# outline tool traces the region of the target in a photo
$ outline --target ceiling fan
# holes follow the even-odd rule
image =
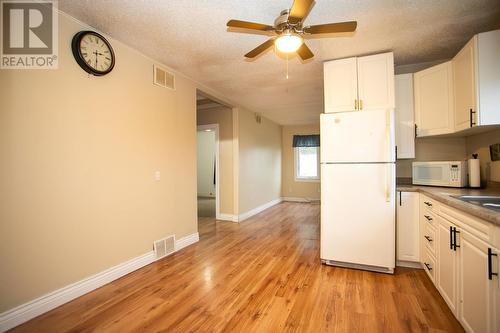
[[[273,36],[269,39],[246,54],[245,57],[250,58],[254,58],[266,50],[274,44],[279,51],[287,54],[296,52],[303,61],[312,58],[314,55],[304,42],[303,36],[332,33],[352,32],[356,30],[357,22],[353,21],[333,23],[309,26],[303,26],[303,21],[311,9],[315,0],[295,0],[291,8],[283,10],[276,19],[273,26],[258,23],[236,20],[231,20],[227,22],[227,27],[252,30],[259,34],[267,33]]]

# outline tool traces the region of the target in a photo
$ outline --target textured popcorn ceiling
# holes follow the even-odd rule
[[[285,61],[275,55],[272,49],[254,61],[244,60],[244,54],[266,40],[266,36],[226,32],[226,22],[231,18],[271,24],[282,9],[288,8],[294,0],[166,0],[162,1],[112,0],[59,0],[59,9],[129,45],[218,92],[236,105],[258,112],[281,124],[301,124],[318,122],[323,106],[322,62],[331,59],[367,54],[390,50],[394,51],[396,65],[405,65],[451,58],[475,33],[500,28],[500,0],[318,0],[306,21],[309,25],[350,20],[358,20],[358,28],[353,37],[324,38],[306,41],[316,56],[313,60],[303,65],[296,57],[289,61],[289,80],[285,79]]]

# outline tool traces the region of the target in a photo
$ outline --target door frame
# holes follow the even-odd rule
[[[219,161],[220,159],[219,152],[220,154],[219,147],[219,124],[207,124],[203,125],[197,125],[197,132],[205,131],[209,129],[214,131],[215,135],[215,169],[216,167],[215,174],[216,181],[215,188],[215,206],[216,214],[215,218],[218,219],[220,218],[220,175],[219,177],[220,171],[220,165]],[[198,169],[197,174],[198,176]]]

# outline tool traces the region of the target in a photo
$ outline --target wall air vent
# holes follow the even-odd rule
[[[175,251],[175,236],[173,235],[160,240],[155,241],[154,244],[154,248],[155,256],[157,260],[167,256]]]
[[[154,77],[153,78],[153,82],[154,84],[162,87],[171,89],[175,89],[175,76],[171,73],[164,69],[154,64],[153,69],[153,73]]]

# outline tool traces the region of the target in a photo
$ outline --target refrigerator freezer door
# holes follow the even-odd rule
[[[324,114],[321,115],[321,126],[320,130],[321,138],[321,163],[352,163],[395,162],[394,125],[394,112],[391,110],[372,110],[367,111]]]
[[[321,164],[321,259],[326,260],[361,265],[366,265],[393,269],[395,264],[395,163],[385,164]]]

